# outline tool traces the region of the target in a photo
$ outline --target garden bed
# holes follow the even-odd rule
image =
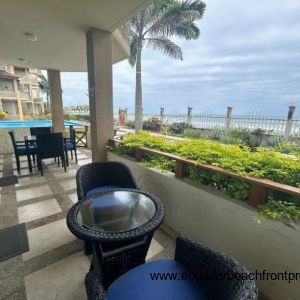
[[[267,194],[267,201],[261,208],[262,216],[273,219],[280,218],[289,218],[298,221],[300,217],[300,198],[297,191],[300,186],[300,158],[297,156],[287,156],[277,152],[263,149],[256,152],[252,152],[247,148],[242,148],[238,146],[221,144],[216,142],[204,139],[181,141],[169,141],[161,137],[153,136],[147,133],[143,132],[138,135],[134,135],[125,137],[122,144],[113,147],[112,150],[117,153],[134,157],[136,147],[144,147],[157,150],[205,165],[209,165],[226,170],[229,174],[217,172],[212,168],[200,168],[196,165],[188,164],[184,171],[184,176],[198,183],[204,184],[226,193],[232,197],[244,201],[248,200],[251,193],[249,181],[243,180],[243,176],[250,176],[260,179],[269,180],[294,187],[295,193],[286,193],[286,189],[268,189]],[[176,167],[175,161],[161,155],[153,153],[144,153],[141,158],[145,165],[168,171],[175,172]],[[234,174],[240,175],[242,176],[234,176]]]

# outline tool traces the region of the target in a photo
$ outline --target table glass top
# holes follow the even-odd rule
[[[155,214],[156,208],[152,199],[145,195],[137,192],[123,191],[112,191],[111,193],[100,195],[86,201],[81,207],[77,215],[77,219],[80,224],[89,229],[98,231],[99,232],[103,232],[112,233],[123,232],[135,229],[151,220]]]

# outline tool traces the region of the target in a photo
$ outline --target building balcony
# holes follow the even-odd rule
[[[11,99],[17,99],[17,93],[13,91],[0,90],[0,98]]]
[[[22,100],[30,100],[29,94],[22,92],[20,92],[20,96]]]
[[[20,77],[20,82],[21,84],[25,84],[38,85],[38,80],[33,78],[27,77],[22,77],[21,79]]]

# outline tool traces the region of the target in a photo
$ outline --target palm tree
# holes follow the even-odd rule
[[[46,96],[46,108],[48,112],[50,111],[50,107],[49,94],[49,84],[47,78],[42,74],[40,75],[39,76],[39,87],[42,93],[44,93]]]
[[[195,22],[203,17],[206,5],[200,0],[186,0],[182,1],[172,0],[156,0],[155,2],[131,19],[124,29],[125,34],[130,43],[130,56],[129,61],[132,66],[135,66],[136,72],[135,112],[135,128],[137,133],[142,127],[142,116],[143,112],[142,103],[141,59],[143,47],[149,47],[160,51],[172,58],[183,60],[183,54],[181,48],[168,38],[174,36],[188,40],[197,39],[200,34],[200,30]]]

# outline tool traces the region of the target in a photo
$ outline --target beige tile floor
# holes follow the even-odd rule
[[[48,200],[43,200],[35,203],[22,206],[18,208],[19,221],[20,223],[33,221],[34,220],[49,216],[58,213],[62,211],[56,199],[50,199]]]
[[[35,187],[25,188],[21,189],[16,191],[16,197],[18,202],[27,200],[52,194],[52,193],[48,185],[44,184],[46,185],[40,185]]]
[[[71,234],[67,227],[65,218],[58,221],[49,223],[27,231],[29,243],[30,250],[23,254],[23,259],[28,260],[38,256],[46,252],[62,246],[71,242],[76,239],[74,235]]]
[[[82,244],[70,232],[67,227],[65,217],[68,210],[77,200],[75,176],[78,168],[82,165],[91,162],[90,153],[86,150],[78,150],[78,165],[71,161],[66,173],[51,160],[45,161],[45,175],[41,177],[35,166],[33,175],[28,173],[26,157],[22,158],[20,182],[12,189],[0,190],[0,218],[2,210],[1,194],[9,192],[12,203],[8,207],[14,219],[10,219],[10,223],[26,223],[30,250],[19,257],[7,261],[5,266],[11,273],[16,272],[17,276],[11,276],[5,275],[2,286],[0,279],[0,299],[57,300],[67,300],[86,299],[84,283],[84,278],[90,264],[89,258],[82,253]],[[152,242],[147,256],[147,260],[169,257],[173,257],[174,241],[158,229]],[[7,156],[0,159],[0,166],[3,165],[3,158],[11,162],[11,170],[4,170],[7,176],[17,172],[13,156]],[[5,226],[0,219],[0,226]]]

